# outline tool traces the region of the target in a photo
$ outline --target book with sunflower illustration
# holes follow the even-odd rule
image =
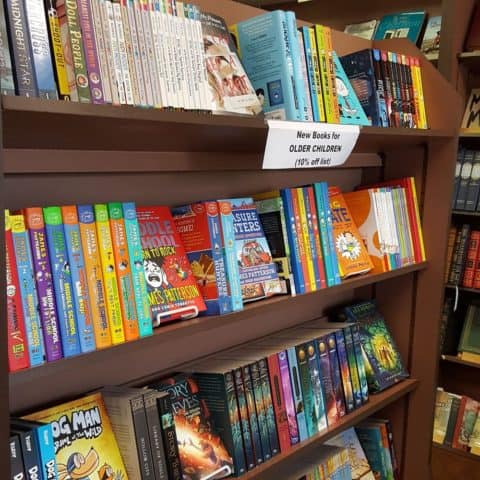
[[[342,194],[338,187],[329,187],[329,194],[332,216],[334,243],[335,249],[337,253],[338,263],[341,277],[346,278],[353,275],[369,272],[373,267],[371,260],[360,234]]]
[[[29,415],[23,418],[51,424],[52,428],[56,462],[58,471],[58,479],[89,478],[95,478],[117,480],[127,480],[126,471],[124,465],[101,394],[97,393],[40,411]]]

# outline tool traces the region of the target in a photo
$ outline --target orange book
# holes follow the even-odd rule
[[[358,230],[370,257],[373,266],[372,273],[382,273],[390,270],[388,263],[388,259],[382,247],[382,243],[380,239],[378,209],[376,208],[373,190],[369,189],[367,190],[360,190],[353,192],[344,193],[343,197],[348,206],[353,220],[358,228]]]
[[[118,289],[119,291],[125,338],[127,341],[137,339],[139,335],[138,317],[137,319],[135,296],[131,271],[130,262],[123,211],[121,203],[112,202],[108,204],[108,209],[110,226],[117,278]]]
[[[337,254],[340,272],[340,277],[345,278],[354,275],[368,272],[374,268],[360,234],[342,194],[338,187],[329,187],[329,194],[332,217],[334,242]]]

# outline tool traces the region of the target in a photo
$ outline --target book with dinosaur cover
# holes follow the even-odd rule
[[[137,207],[137,213],[143,253],[143,260],[153,324],[157,326],[164,322],[195,317],[206,308],[179,235],[176,229],[174,221],[168,207],[160,206]]]
[[[52,428],[58,474],[59,478],[87,478],[97,476],[101,478],[109,478],[108,474],[116,479],[127,479],[126,472],[103,400],[100,393],[96,393],[28,415],[23,418],[51,424]]]

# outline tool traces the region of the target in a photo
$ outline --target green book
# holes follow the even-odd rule
[[[472,304],[468,307],[458,349],[461,352],[465,351],[472,353],[480,354],[480,309],[478,305]]]

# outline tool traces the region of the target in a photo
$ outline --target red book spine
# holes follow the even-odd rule
[[[283,393],[280,369],[277,354],[273,354],[268,357],[269,378],[272,394],[272,401],[274,409],[275,417],[280,448],[281,452],[285,452],[291,449],[290,434],[288,424],[288,418]]]
[[[7,320],[7,338],[9,370],[13,372],[22,369],[29,367],[29,360],[23,311],[17,267],[14,258],[14,247],[8,212],[5,212],[5,230],[6,266]]]
[[[473,288],[478,289],[480,289],[480,254],[475,263],[474,274],[473,284]]]
[[[312,292],[312,287],[308,270],[305,244],[304,244],[300,212],[298,202],[298,198],[295,189],[290,189],[295,220],[295,227],[296,231],[300,257],[301,266],[305,283],[305,293]]]
[[[460,436],[460,432],[462,427],[468,397],[462,395],[460,406],[458,410],[456,422],[452,442],[452,448],[462,449],[462,447],[458,441]]]
[[[468,288],[472,288],[474,284],[475,270],[479,255],[480,251],[480,231],[474,231],[471,232],[468,244],[468,248],[466,258],[466,262],[462,281],[462,285]]]
[[[317,261],[318,267],[320,274],[320,289],[326,288],[326,275],[325,271],[324,262],[320,240],[319,226],[318,219],[318,214],[316,206],[314,192],[312,186],[307,187],[307,191],[311,212],[313,226],[315,247],[317,251]]]

